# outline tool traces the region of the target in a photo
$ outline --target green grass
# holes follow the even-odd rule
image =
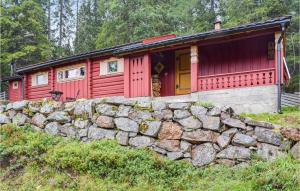
[[[254,114],[245,114],[247,113],[240,114],[245,117],[249,117],[255,120],[262,121],[264,121],[279,125],[283,127],[287,127],[300,128],[300,109],[296,107],[286,107],[282,108],[282,114],[276,113],[272,114],[268,113]]]
[[[131,149],[119,146],[116,142],[106,140],[87,143],[81,143],[75,140],[54,137],[43,133],[34,132],[28,127],[23,129],[5,125],[0,128],[0,161],[2,165],[0,169],[0,190],[101,190],[129,190],[133,191],[140,190],[203,190],[208,191],[213,190],[228,191],[237,190],[246,191],[259,190],[263,191],[280,190],[300,190],[300,164],[293,160],[289,155],[272,162],[264,162],[254,158],[249,167],[237,167],[231,168],[223,166],[214,166],[203,168],[196,168],[183,161],[170,161],[147,149]],[[10,160],[9,164],[4,162]]]

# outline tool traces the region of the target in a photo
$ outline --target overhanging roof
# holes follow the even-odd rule
[[[284,16],[265,21],[252,23],[230,28],[218,30],[218,31],[214,30],[190,35],[181,36],[165,40],[155,42],[147,44],[143,44],[142,42],[136,42],[108,48],[84,53],[62,58],[61,58],[40,63],[17,68],[17,73],[24,73],[39,69],[48,67],[55,66],[66,63],[94,57],[109,55],[113,55],[115,56],[133,53],[133,52],[142,51],[149,49],[153,49],[158,48],[162,46],[170,46],[175,44],[184,43],[188,43],[201,40],[226,36],[244,32],[255,30],[268,29],[266,28],[278,27],[282,24],[288,26],[291,20],[291,16]]]

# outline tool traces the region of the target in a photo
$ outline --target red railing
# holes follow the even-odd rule
[[[200,91],[213,90],[231,88],[247,87],[265,85],[275,84],[275,69],[273,68],[271,69],[257,70],[253,71],[249,71],[234,73],[221,74],[205,76],[198,76],[198,90]]]

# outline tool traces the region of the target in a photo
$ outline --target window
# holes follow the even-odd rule
[[[123,70],[124,65],[123,63],[123,59],[114,58],[110,58],[112,59],[105,60],[102,62],[100,62],[100,75],[110,75],[122,73],[124,69]]]
[[[84,78],[85,74],[85,68],[86,67],[82,66],[81,67],[65,69],[63,69],[57,72],[57,79],[59,82],[64,81],[77,79],[81,79]]]
[[[32,75],[32,86],[47,85],[48,83],[48,72],[42,72],[44,73],[40,73]]]
[[[13,89],[18,89],[18,81],[14,81],[13,84],[12,88],[13,86]]]

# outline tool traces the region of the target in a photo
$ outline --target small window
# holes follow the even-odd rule
[[[32,76],[32,86],[47,85],[48,83],[48,72],[43,72],[45,73],[39,73]]]
[[[18,81],[14,81],[13,84],[12,88],[13,86],[13,89],[18,89]]]
[[[61,70],[57,72],[57,77],[58,81],[64,81],[78,79],[84,78],[85,74],[85,67],[80,67],[76,68],[73,68],[69,69]]]
[[[108,64],[108,68],[107,66],[108,70],[107,73],[108,71],[108,75],[109,74],[118,72],[118,62],[116,61],[112,61],[107,63]]]

